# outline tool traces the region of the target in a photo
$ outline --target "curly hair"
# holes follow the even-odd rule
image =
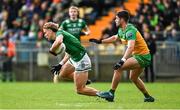
[[[55,23],[51,22],[48,22],[43,25],[43,29],[50,29],[54,32],[57,32],[59,27],[59,25]]]

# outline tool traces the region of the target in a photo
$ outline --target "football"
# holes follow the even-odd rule
[[[64,53],[66,48],[64,43],[62,43],[55,51],[55,52],[58,56],[58,54],[63,54]]]

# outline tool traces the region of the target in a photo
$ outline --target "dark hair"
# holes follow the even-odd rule
[[[128,22],[130,17],[129,14],[129,12],[125,10],[118,12],[117,15],[119,18],[122,18],[126,21],[124,22]]]
[[[52,27],[47,28],[50,29],[54,32],[57,32],[59,30]]]

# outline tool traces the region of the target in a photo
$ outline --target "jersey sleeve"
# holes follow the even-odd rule
[[[136,31],[134,30],[130,30],[126,32],[126,39],[129,40],[136,40]]]
[[[61,30],[62,29],[65,29],[65,21],[63,21],[60,25]]]
[[[119,39],[121,39],[122,35],[122,31],[119,27],[118,32],[117,34],[116,34]]]
[[[82,28],[85,28],[87,25],[85,21],[83,19],[82,21]]]
[[[118,39],[122,39],[121,38],[118,33],[116,35]]]

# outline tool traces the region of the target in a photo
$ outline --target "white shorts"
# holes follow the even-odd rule
[[[68,63],[72,64],[75,68],[75,72],[76,71],[80,72],[87,71],[91,70],[91,61],[87,53],[86,53],[80,61],[76,62],[74,61],[70,58],[68,61]]]

